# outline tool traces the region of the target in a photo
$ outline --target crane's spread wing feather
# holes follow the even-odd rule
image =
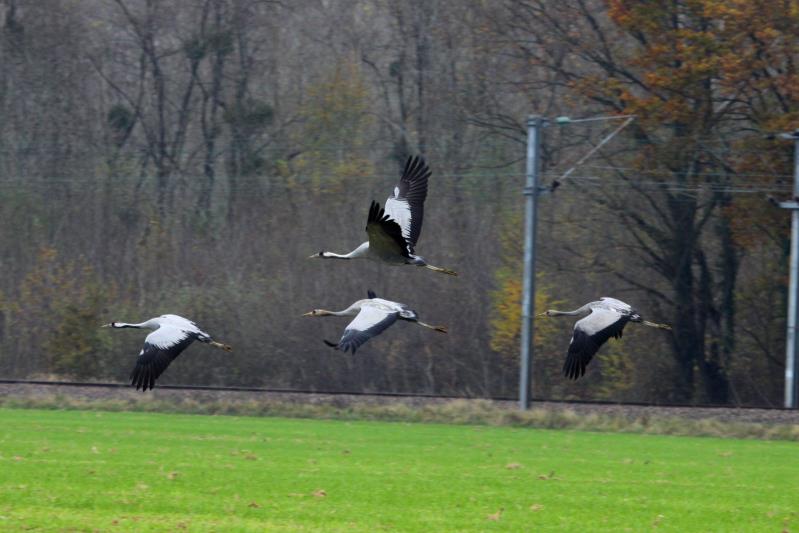
[[[408,158],[399,182],[395,187],[392,195],[386,200],[385,211],[391,218],[399,224],[403,236],[407,241],[412,251],[420,236],[424,212],[424,202],[427,196],[428,182],[431,172],[423,158],[417,156]]]
[[[375,297],[373,299],[373,305],[383,305],[387,309],[397,313],[399,319],[410,320],[417,320],[418,316],[416,312],[408,307],[407,305],[402,303]]]
[[[621,311],[625,312],[634,313],[633,307],[628,304],[620,300],[610,297],[601,297],[600,301],[609,306],[617,309]]]
[[[373,299],[376,298],[376,293],[370,289],[368,289],[367,294],[367,295],[369,299]]]
[[[369,247],[375,251],[406,257],[410,257],[410,248],[406,240],[398,223],[390,219],[378,202],[374,201],[371,204],[366,228],[369,238]]]
[[[178,315],[172,314],[165,314],[158,317],[160,323],[163,324],[176,325],[174,326],[182,327],[189,330],[194,329],[199,329],[196,323],[188,319]]]
[[[346,328],[338,344],[334,346],[338,349],[345,351],[351,350],[353,355],[359,347],[371,338],[378,335],[394,323],[397,320],[398,312],[387,309],[381,305],[372,305],[364,304],[356,317]]]
[[[575,323],[573,336],[570,343],[566,360],[563,367],[563,372],[566,377],[575,380],[585,374],[586,366],[604,343],[611,337],[620,338],[624,327],[631,317],[630,315],[610,308],[592,308],[592,312],[588,315]]]
[[[210,335],[204,331],[193,321],[178,315],[170,314],[166,314],[159,317],[160,323],[163,325],[175,326],[189,332],[196,332],[202,337],[206,337],[210,338]]]
[[[187,331],[177,326],[163,325],[146,337],[145,342],[130,376],[131,384],[145,391],[153,388],[156,380],[176,357],[190,345],[200,335],[196,332]]]

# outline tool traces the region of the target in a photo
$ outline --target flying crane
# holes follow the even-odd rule
[[[230,346],[214,341],[210,335],[202,330],[193,322],[180,316],[172,314],[166,314],[137,324],[133,324],[121,322],[111,322],[100,327],[149,329],[153,330],[146,338],[130,377],[131,384],[142,390],[153,389],[156,380],[177,356],[181,353],[195,340],[229,352],[233,349]]]
[[[574,324],[574,331],[563,368],[563,372],[566,377],[575,380],[585,374],[586,366],[604,343],[610,338],[621,338],[624,327],[629,322],[638,323],[660,329],[671,330],[671,326],[646,321],[628,304],[617,299],[603,296],[599,301],[590,302],[572,311],[548,310],[536,316],[584,316]]]
[[[356,316],[347,326],[339,342],[335,343],[325,340],[325,344],[338,350],[346,351],[351,350],[353,355],[359,347],[373,337],[377,336],[398,320],[402,320],[415,323],[423,327],[447,334],[447,329],[442,326],[433,326],[420,321],[416,312],[404,304],[376,297],[375,293],[369,289],[367,299],[358,300],[342,311],[330,311],[322,309],[315,309],[303,315],[315,317],[324,316]]]
[[[422,157],[408,157],[399,182],[382,208],[377,201],[371,201],[366,228],[369,239],[347,254],[341,254],[325,251],[314,254],[309,258],[339,259],[343,260],[358,259],[367,259],[387,263],[391,265],[414,265],[450,275],[458,275],[454,271],[428,264],[424,258],[415,254],[415,247],[420,235],[424,212],[424,204],[427,194],[427,186],[431,171]]]

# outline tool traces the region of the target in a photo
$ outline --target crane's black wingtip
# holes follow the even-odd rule
[[[575,380],[575,381],[585,374],[586,366],[576,357],[569,355],[564,364],[562,371],[564,376],[568,379]]]
[[[406,160],[403,172],[406,175],[417,171],[421,169],[425,171],[427,166],[425,159],[422,155],[414,155],[416,156],[409,155]]]
[[[327,340],[323,339],[323,342],[328,346],[336,350],[342,351],[346,353],[351,350],[352,354],[355,354],[357,347],[351,344],[346,342],[342,344],[343,343],[333,343]]]
[[[424,157],[420,155],[408,156],[402,171],[401,178],[403,181],[412,182],[418,182],[423,186],[425,195],[426,193],[426,184],[427,180],[432,174],[432,173]]]
[[[137,391],[141,390],[142,392],[146,392],[148,388],[148,381],[142,376],[137,375],[132,377],[131,386],[134,386]]]
[[[367,220],[367,224],[374,222],[380,222],[382,218],[384,218],[385,213],[379,202],[372,200],[370,205],[369,212]]]
[[[150,367],[146,365],[142,366],[136,366],[130,376],[131,386],[135,386],[135,389],[143,392],[154,389],[155,381],[156,377]]]
[[[583,375],[577,370],[570,371],[568,370],[564,370],[563,375],[568,379],[576,381]]]

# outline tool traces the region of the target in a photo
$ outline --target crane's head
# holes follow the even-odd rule
[[[319,252],[314,254],[308,257],[309,259],[320,258],[325,258],[326,251],[321,251]]]
[[[556,316],[556,311],[554,310],[547,310],[547,311],[537,314],[536,317],[547,316],[547,317]]]

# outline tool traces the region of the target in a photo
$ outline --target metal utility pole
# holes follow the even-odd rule
[[[791,133],[783,133],[778,136],[784,139],[790,139],[794,141],[794,177],[793,200],[788,202],[780,202],[780,207],[791,210],[792,214],[791,246],[790,255],[790,277],[788,307],[786,345],[785,384],[785,394],[784,407],[792,409],[798,408],[799,399],[796,380],[799,373],[799,336],[797,332],[797,307],[799,303],[799,129]]]
[[[535,284],[535,240],[537,215],[536,210],[539,191],[538,178],[543,119],[538,116],[529,116],[527,123],[528,136],[527,142],[526,185],[523,192],[526,198],[524,249],[524,264],[520,369],[519,406],[521,410],[527,410],[530,404],[531,392],[531,363],[533,352],[533,327]]]
[[[526,198],[522,316],[520,369],[519,406],[521,410],[527,410],[530,404],[531,394],[532,361],[534,340],[533,323],[535,299],[535,244],[537,215],[536,211],[538,195],[543,191],[538,182],[538,177],[540,166],[540,156],[544,125],[549,121],[539,116],[529,116],[527,122],[527,150],[526,183],[524,194]],[[568,177],[571,173],[635,119],[635,115],[614,115],[573,119],[566,116],[557,117],[553,123],[560,125],[576,123],[625,119],[623,123],[606,136],[563,175],[561,179]],[[552,183],[552,187],[543,190],[551,192],[558,184],[557,180]]]

